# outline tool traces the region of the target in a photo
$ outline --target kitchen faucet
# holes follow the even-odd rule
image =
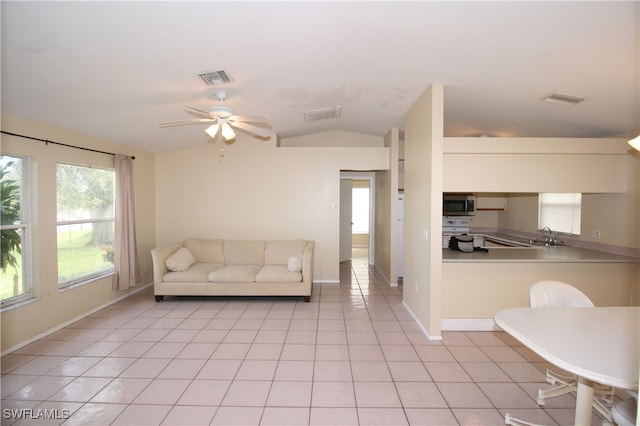
[[[546,244],[546,245],[550,246],[553,245],[553,237],[551,229],[548,227],[544,227],[541,231],[543,238]],[[548,232],[548,237],[545,237],[545,231]]]

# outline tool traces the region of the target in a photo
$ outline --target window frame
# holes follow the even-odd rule
[[[545,228],[551,229],[552,232],[560,234],[575,236],[581,236],[581,231],[582,197],[582,193],[540,193],[538,196],[538,230],[542,231]],[[557,205],[544,200],[545,195],[554,196],[567,196],[567,207],[566,209],[567,213],[570,207],[571,211],[571,223],[567,228],[555,229],[560,227],[543,223],[543,209],[547,208],[551,209],[552,208],[558,209]],[[573,197],[572,203],[570,205],[568,198]],[[568,225],[569,220],[565,221]]]
[[[90,219],[57,220],[58,207],[56,202],[56,237],[58,234],[58,228],[62,226],[103,223],[112,223],[114,231],[114,247],[115,245],[115,208],[116,196],[115,192],[116,188],[116,173],[114,168],[84,165],[58,161],[56,164],[56,174],[59,165],[82,168],[93,169],[98,169],[108,171],[113,173],[113,179],[112,198],[114,207],[112,216],[100,218]],[[62,281],[60,279],[59,248],[57,240],[56,243],[56,253],[58,258],[56,262],[58,271],[57,281],[59,290],[63,290],[82,285],[107,277],[111,276],[115,274],[115,265],[112,265],[110,268],[99,270],[69,279]],[[56,177],[56,197],[58,197],[57,190],[57,174]]]
[[[1,157],[9,157],[21,160],[20,187],[20,224],[4,225],[0,224],[0,229],[4,230],[17,229],[21,229],[21,256],[22,292],[21,294],[0,300],[0,311],[4,311],[36,298],[34,292],[32,262],[32,226],[33,218],[31,214],[32,195],[33,189],[31,185],[31,176],[32,162],[30,157],[11,154],[2,154]]]

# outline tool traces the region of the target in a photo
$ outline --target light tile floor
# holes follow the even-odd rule
[[[259,425],[458,425],[501,425],[505,413],[542,424],[573,424],[575,397],[570,395],[548,400],[544,410],[535,404],[536,389],[545,386],[543,372],[547,365],[503,332],[443,332],[443,341],[428,341],[402,304],[401,289],[388,287],[360,257],[341,264],[341,284],[315,285],[310,304],[298,298],[169,298],[156,304],[150,290],[139,293],[1,358],[2,425],[51,424],[82,425]],[[602,420],[594,414],[593,426]]]

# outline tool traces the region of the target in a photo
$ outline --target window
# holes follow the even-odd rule
[[[25,300],[31,296],[30,252],[29,179],[29,160],[25,158],[2,155],[0,159],[1,222],[0,229],[1,236],[0,257],[1,261],[0,278],[0,302],[3,307]]]
[[[541,193],[539,196],[539,230],[547,227],[556,232],[578,235],[580,234],[581,218],[581,193]]]
[[[60,286],[67,286],[92,280],[114,273],[114,236],[115,232],[114,203],[114,193],[115,171],[106,169],[64,164],[58,164],[56,176],[57,190],[57,233],[58,279]]]
[[[369,187],[354,187],[352,190],[352,220],[353,224],[352,229],[352,233],[359,234],[369,234]]]

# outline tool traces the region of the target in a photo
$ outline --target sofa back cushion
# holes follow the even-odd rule
[[[225,257],[224,254],[224,240],[220,239],[207,239],[187,238],[184,243],[184,247],[189,250],[197,262],[208,263],[224,264]]]
[[[307,241],[303,240],[292,240],[288,241],[266,241],[265,258],[265,265],[287,265],[289,258],[295,255],[302,255],[307,244]]]
[[[266,243],[263,241],[251,241],[229,240],[224,240],[224,265],[259,265],[261,266],[265,264],[265,247]]]

